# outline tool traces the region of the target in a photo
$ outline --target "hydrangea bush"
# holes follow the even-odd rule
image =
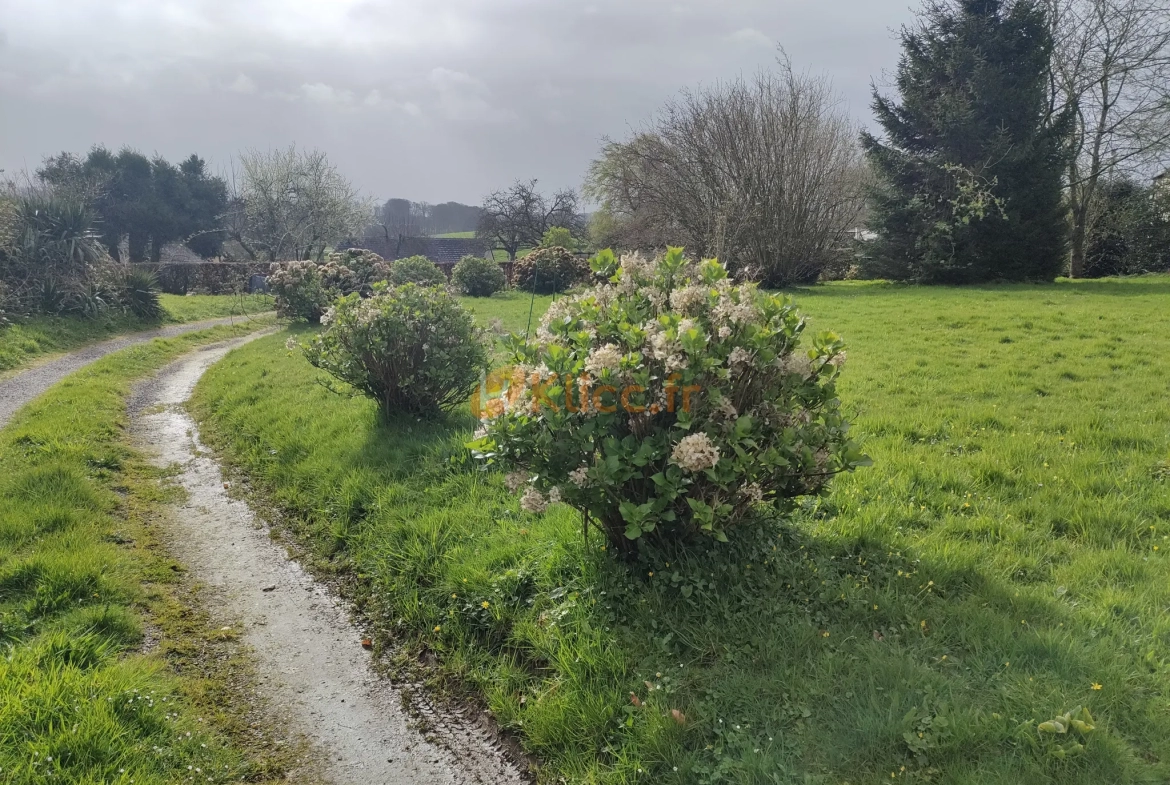
[[[548,294],[566,291],[589,277],[589,266],[584,260],[563,247],[539,247],[516,261],[514,267],[514,284],[519,290]]]
[[[619,551],[630,553],[640,539],[686,539],[700,532],[723,541],[735,526],[751,520],[758,505],[786,510],[792,498],[819,492],[832,476],[869,463],[851,439],[834,385],[846,357],[842,341],[830,332],[807,340],[804,319],[788,298],[733,283],[718,260],[691,261],[676,247],[655,261],[628,254],[618,263],[611,251],[599,254],[590,264],[607,282],[552,303],[533,341],[512,337],[508,342],[515,364],[500,394],[481,402],[483,425],[471,447],[478,457],[509,471],[509,485],[523,487],[522,508],[537,513],[553,502],[563,502],[582,511]]]
[[[397,260],[391,266],[389,281],[393,284],[398,285],[413,283],[428,286],[444,286],[447,282],[446,276],[431,260],[424,256],[418,255]]]
[[[300,346],[310,363],[378,402],[387,416],[399,413],[429,417],[459,405],[466,405],[488,365],[488,352],[480,330],[475,326],[473,318],[445,289],[408,284],[396,287],[375,283],[372,296],[364,299],[356,292],[338,300],[320,319],[325,329],[304,346],[290,338],[289,349]]]
[[[452,282],[462,293],[476,297],[487,297],[505,288],[507,283],[505,274],[499,264],[493,260],[468,255],[462,258],[454,267],[452,274]]]
[[[302,319],[312,323],[319,322],[323,314],[333,301],[340,296],[356,290],[360,284],[353,271],[332,257],[323,264],[312,261],[277,262],[272,264],[267,280],[270,290],[275,295],[275,307],[279,316],[291,319]]]

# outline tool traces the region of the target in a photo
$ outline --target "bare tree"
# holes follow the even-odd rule
[[[549,228],[558,226],[570,229],[574,236],[580,236],[584,228],[578,209],[578,195],[571,189],[560,190],[547,198],[537,190],[537,180],[517,181],[507,189],[495,191],[484,199],[477,231],[478,236],[507,251],[513,261],[521,247],[535,247]]]
[[[768,284],[778,285],[813,280],[838,252],[863,210],[864,165],[857,143],[857,131],[826,78],[795,73],[786,58],[780,59],[780,69],[690,92],[667,104],[650,126],[624,144],[608,141],[590,171],[585,191],[611,213],[633,246],[653,246],[682,242],[695,254],[719,256],[741,270],[757,270]]]
[[[238,242],[251,258],[266,257],[270,260],[322,258],[327,247],[347,238],[357,236],[367,225],[373,208],[334,167],[323,152],[316,150],[300,151],[291,145],[287,150],[264,152],[249,150],[240,155],[240,179],[234,185],[229,212],[224,221],[230,237]]]
[[[1165,0],[1047,0],[1056,46],[1053,62],[1053,103],[1075,106],[1075,128],[1070,141],[1067,185],[1072,224],[1070,274],[1076,278],[1084,274],[1087,239],[1099,211],[1101,186],[1113,177],[1139,175],[1165,163],[1170,147],[1170,3]]]

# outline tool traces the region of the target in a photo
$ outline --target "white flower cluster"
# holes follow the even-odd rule
[[[611,343],[595,349],[588,357],[585,364],[585,370],[589,373],[599,376],[606,370],[616,373],[620,371],[621,362],[624,354],[619,347]]]
[[[699,432],[687,436],[680,440],[673,450],[671,456],[671,460],[685,471],[696,473],[712,468],[717,464],[720,456],[719,450],[704,432]]]
[[[535,514],[543,513],[549,505],[561,502],[562,498],[561,493],[559,488],[555,487],[551,489],[547,496],[543,494],[535,488],[531,486],[527,488],[520,501],[520,506],[523,511]]]
[[[736,346],[732,350],[728,358],[728,364],[732,371],[733,375],[738,375],[742,373],[752,365],[753,357],[752,353],[740,346]]]
[[[671,292],[669,300],[672,309],[685,314],[696,313],[707,304],[710,290],[706,287],[699,285],[689,285]]]
[[[569,473],[569,481],[578,488],[583,488],[587,486],[589,482],[588,473],[588,466],[582,465]]]
[[[543,513],[547,508],[550,501],[539,491],[533,487],[529,487],[522,496],[520,502],[520,506],[523,511],[535,514]]]

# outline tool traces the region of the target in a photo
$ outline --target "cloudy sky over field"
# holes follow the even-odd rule
[[[855,117],[868,119],[869,83],[893,69],[899,51],[893,30],[912,17],[906,0],[597,0],[34,0],[0,0],[0,169],[34,169],[44,155],[64,150],[82,152],[95,142],[130,147],[176,159],[195,151],[226,173],[237,150],[291,144],[323,148],[346,175],[371,196],[476,202],[488,191],[519,177],[538,177],[546,187],[577,186],[603,135],[622,136],[679,89],[774,65],[777,45],[783,45],[797,67],[830,74]]]

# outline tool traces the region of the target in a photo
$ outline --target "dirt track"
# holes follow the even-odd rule
[[[238,323],[248,320],[247,316],[235,316],[169,326],[149,331],[130,334],[91,345],[0,379],[0,427],[4,426],[19,409],[68,375],[113,352],[158,338],[168,338],[211,327]]]
[[[238,627],[264,679],[258,688],[273,726],[307,739],[316,752],[314,770],[294,773],[292,779],[314,784],[323,778],[337,785],[511,784],[527,781],[476,723],[421,704],[428,726],[428,741],[409,726],[400,693],[372,672],[370,655],[362,647],[362,633],[351,621],[345,605],[274,543],[246,503],[228,496],[219,466],[201,446],[197,426],[182,407],[202,374],[232,349],[257,335],[192,352],[137,388],[131,402],[134,436],[160,466],[180,466],[177,482],[187,491],[188,501],[174,509],[168,528],[168,549],[207,590],[216,622]]]

